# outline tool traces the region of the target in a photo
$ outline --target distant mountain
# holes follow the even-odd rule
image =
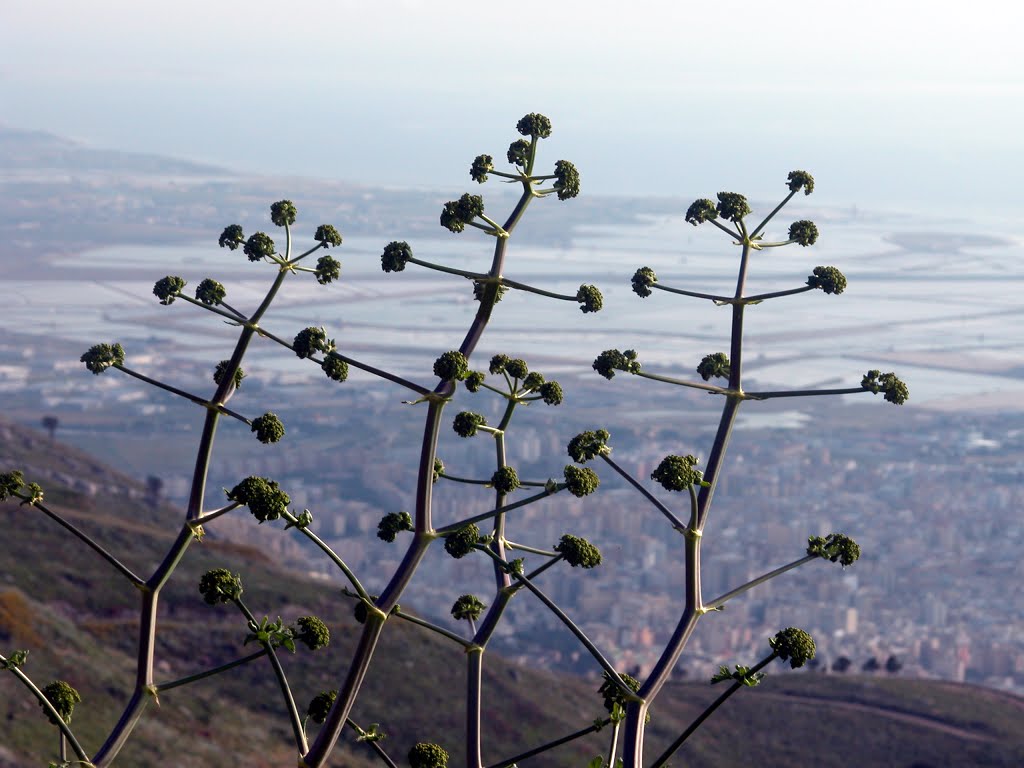
[[[780,663],[757,689],[741,691],[688,742],[672,764],[706,768],[733,766],[1017,766],[1024,765],[1024,699],[994,691],[944,682],[786,672]],[[94,750],[124,705],[133,674],[137,631],[137,595],[112,569],[39,512],[10,502],[0,505],[0,650],[31,649],[25,672],[41,684],[63,677],[85,696],[72,722],[88,750]],[[210,567],[225,567],[241,575],[247,601],[255,612],[291,621],[310,612],[321,616],[332,629],[332,646],[321,654],[285,654],[284,662],[301,708],[319,690],[334,687],[357,637],[351,602],[339,594],[338,587],[281,570],[273,561],[274,542],[290,536],[272,523],[259,527],[240,509],[236,525],[250,527],[266,545],[258,548],[231,540],[215,522],[204,542],[193,544],[161,599],[157,667],[159,680],[175,679],[242,655],[245,627],[233,610],[205,606],[196,589],[199,575]],[[196,768],[233,764],[268,768],[295,763],[286,719],[267,665],[256,663],[160,696],[160,706],[150,706],[118,766]],[[44,487],[47,501],[143,575],[152,569],[181,524],[180,510],[147,499],[144,485],[40,433],[0,421],[0,471],[18,468]],[[363,726],[376,721],[389,736],[383,744],[401,766],[410,744],[420,740],[439,741],[452,751],[452,766],[462,763],[464,653],[414,626],[391,619],[353,718]],[[491,764],[540,742],[586,727],[602,712],[597,673],[586,679],[538,673],[509,665],[489,653],[485,668],[485,759]],[[13,676],[0,672],[0,768],[42,764],[55,757],[55,732]],[[720,691],[704,682],[669,685],[653,707],[651,757],[680,732]],[[519,761],[520,768],[581,765],[606,747],[608,730],[536,759]],[[351,739],[336,752],[331,765],[359,768],[382,764]]]
[[[96,172],[128,174],[205,176],[230,177],[238,174],[218,166],[191,162],[159,155],[94,148],[44,131],[20,129],[0,122],[0,172],[35,172],[48,171],[71,172]]]

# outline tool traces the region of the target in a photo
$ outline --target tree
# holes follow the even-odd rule
[[[713,712],[738,691],[758,684],[774,659],[798,669],[815,656],[814,640],[800,628],[786,627],[768,639],[765,656],[750,665],[723,666],[710,682],[726,683],[725,690],[653,763],[643,756],[651,705],[670,677],[698,621],[748,591],[795,568],[823,560],[848,568],[859,558],[860,547],[842,532],[809,537],[790,561],[708,600],[701,591],[701,545],[738,410],[771,399],[873,393],[896,405],[905,401],[909,391],[894,374],[871,369],[853,386],[825,390],[801,389],[750,391],[744,385],[744,321],[747,308],[814,290],[838,296],[847,280],[835,266],[818,266],[797,286],[750,296],[745,285],[753,254],[765,249],[816,243],[818,228],[806,219],[790,224],[785,240],[765,240],[768,224],[798,192],[811,193],[815,180],[803,170],[789,173],[785,198],[757,224],[747,225],[752,209],[743,195],[727,191],[692,203],[684,218],[693,225],[709,224],[739,249],[736,290],[725,296],[665,285],[650,267],[637,268],[631,283],[640,298],[701,300],[728,307],[732,321],[727,350],[708,353],[693,367],[700,380],[649,372],[635,349],[606,349],[594,358],[592,369],[609,381],[620,373],[714,395],[721,408],[718,430],[703,467],[693,453],[668,454],[643,481],[614,459],[611,425],[597,425],[568,439],[569,463],[547,478],[525,477],[510,459],[525,406],[556,407],[563,402],[563,387],[514,355],[501,353],[479,364],[474,353],[505,292],[514,290],[569,303],[586,316],[604,309],[603,293],[590,282],[567,294],[517,281],[508,247],[530,204],[539,199],[571,200],[580,193],[580,176],[572,162],[558,160],[549,174],[538,170],[539,143],[551,135],[551,121],[535,112],[522,117],[506,156],[511,169],[498,171],[491,155],[476,156],[469,176],[481,185],[492,176],[520,187],[520,198],[504,216],[488,210],[482,196],[467,193],[443,205],[439,224],[454,234],[472,231],[492,239],[491,259],[475,271],[419,259],[408,242],[394,241],[382,248],[381,267],[386,274],[403,272],[411,265],[470,282],[478,308],[465,333],[415,378],[388,371],[352,354],[323,327],[309,326],[292,335],[276,328],[266,312],[289,280],[312,279],[325,288],[341,278],[341,263],[324,252],[343,243],[335,226],[321,223],[304,249],[293,230],[299,211],[289,199],[270,205],[270,222],[283,230],[283,248],[265,231],[246,236],[239,224],[224,228],[218,244],[272,270],[267,291],[253,310],[228,304],[226,286],[207,276],[189,296],[185,277],[170,274],[155,282],[153,292],[162,304],[187,303],[237,328],[236,344],[212,372],[213,393],[197,395],[133,369],[128,352],[118,343],[97,343],[80,357],[87,370],[96,375],[115,370],[198,406],[203,419],[192,485],[179,534],[154,572],[142,577],[44,503],[42,489],[14,470],[0,477],[0,496],[18,499],[59,522],[125,580],[138,600],[141,626],[135,681],[122,716],[94,755],[87,754],[69,725],[76,694],[54,684],[55,697],[44,696],[24,671],[23,651],[0,657],[0,662],[36,697],[77,760],[99,766],[110,765],[134,730],[150,697],[173,697],[173,689],[264,658],[278,686],[300,767],[325,766],[344,727],[352,729],[390,765],[377,724],[362,726],[352,719],[363,682],[384,632],[395,621],[409,621],[444,638],[467,669],[465,750],[469,765],[481,768],[486,726],[481,717],[486,649],[514,594],[528,595],[537,611],[551,611],[601,672],[602,715],[568,737],[534,747],[529,754],[542,753],[574,738],[608,728],[608,764],[663,766]],[[206,485],[218,425],[226,419],[243,423],[261,444],[275,444],[288,435],[284,421],[273,411],[248,416],[227,406],[245,378],[241,362],[257,338],[277,345],[319,369],[334,387],[346,381],[353,367],[407,393],[403,408],[417,407],[423,428],[410,442],[420,446],[411,512],[390,512],[379,521],[377,537],[405,548],[379,594],[316,534],[311,510],[294,511],[288,491],[272,478],[256,475],[240,478],[216,507]],[[354,651],[343,669],[329,670],[338,686],[315,695],[302,714],[279,656],[302,647],[315,652],[329,642],[330,628],[317,616],[304,616],[291,623],[255,615],[244,597],[243,576],[217,567],[204,573],[198,588],[205,603],[237,613],[240,636],[260,650],[233,662],[176,680],[159,680],[154,670],[160,594],[193,542],[220,518],[244,508],[267,529],[277,522],[321,551],[346,583],[344,594],[361,626]],[[521,543],[514,535],[518,510],[532,504],[556,505],[569,495],[582,499],[597,491],[601,480],[591,461],[638,493],[677,550],[685,587],[674,631],[646,678],[623,673],[546,591],[547,570],[559,567],[563,579],[580,578],[603,562],[602,552],[585,538],[566,531],[557,542]],[[399,600],[435,542],[452,558],[482,558],[493,576],[493,595],[461,594],[449,614],[468,628],[461,635],[402,610]],[[437,455],[443,427],[449,425],[459,439],[471,440],[494,464],[483,476],[450,468]],[[488,488],[490,501],[451,520],[438,515],[432,503],[435,483]],[[461,386],[470,398],[495,398],[501,415],[491,421],[476,409],[445,413]],[[406,756],[411,766],[446,766],[449,752],[438,742],[420,742]],[[525,759],[516,754],[501,765]]]
[[[849,669],[853,662],[846,656],[840,656],[832,663],[832,671],[840,673],[844,673]]]
[[[149,475],[146,479],[146,501],[152,506],[158,504],[162,496],[164,484],[163,480],[159,477],[154,475]]]
[[[47,415],[42,418],[41,423],[48,433],[51,441],[55,439],[55,433],[58,427],[59,423],[58,417],[51,415]]]

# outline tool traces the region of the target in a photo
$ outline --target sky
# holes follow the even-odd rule
[[[335,178],[358,183],[465,191],[470,160],[480,152],[502,157],[519,116],[537,110],[553,119],[552,159],[571,159],[581,171],[584,192],[705,197],[723,189],[773,196],[791,168],[807,168],[818,179],[817,203],[897,212],[1016,216],[1024,145],[1024,59],[1016,42],[1024,20],[1022,6],[990,2],[749,2],[518,2],[298,0],[289,3],[107,0],[2,0],[4,24],[0,32],[0,120],[18,127],[43,129],[101,147],[164,153],[261,173]]]

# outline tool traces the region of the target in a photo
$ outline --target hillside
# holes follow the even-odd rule
[[[772,765],[1014,766],[1024,764],[1024,700],[989,690],[932,681],[787,673],[778,664],[760,688],[741,692],[690,741],[673,764],[691,766]],[[0,521],[5,533],[0,559],[0,650],[31,649],[25,671],[42,685],[56,677],[71,681],[85,697],[73,720],[87,749],[94,750],[125,702],[133,671],[137,627],[135,594],[111,569],[36,511],[7,502],[0,506]],[[191,547],[162,600],[157,665],[159,679],[174,679],[242,655],[245,629],[234,611],[206,606],[195,588],[200,574],[213,566],[241,574],[248,603],[256,613],[292,621],[301,614],[318,613],[333,630],[332,646],[321,654],[299,653],[284,660],[301,708],[319,690],[334,687],[357,633],[350,602],[332,585],[316,583],[279,569],[265,552],[214,533]],[[258,663],[161,695],[159,708],[151,707],[118,764],[128,766],[294,765],[288,728],[267,666]],[[146,502],[143,486],[86,455],[32,431],[0,422],[0,471],[20,467],[46,490],[46,500],[142,574],[151,571],[179,524],[180,511]],[[384,745],[399,762],[412,742],[429,739],[444,744],[453,754],[452,766],[461,764],[463,654],[420,629],[396,620],[390,626],[353,718],[363,726],[378,721],[389,736]],[[495,762],[537,743],[586,726],[602,713],[597,674],[585,679],[535,673],[488,658],[485,760]],[[0,675],[0,767],[44,764],[55,757],[55,733],[14,678]],[[654,709],[652,751],[669,742],[719,691],[701,683],[672,684]],[[606,732],[520,766],[580,766],[604,749]],[[336,751],[333,766],[378,766],[363,746],[348,745]],[[289,536],[268,524],[254,532],[268,541]],[[257,526],[242,512],[238,525]]]

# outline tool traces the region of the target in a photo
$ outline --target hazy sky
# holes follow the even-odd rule
[[[790,168],[805,167],[818,177],[818,203],[912,210],[982,208],[994,199],[1003,215],[1018,211],[1024,117],[1024,60],[1018,44],[1024,10],[1008,3],[898,2],[631,2],[414,2],[261,2],[97,0],[3,0],[0,35],[0,120],[17,126],[47,129],[100,146],[175,154],[248,170],[332,177],[367,183],[430,185],[457,191],[468,183],[468,162],[481,151],[503,156],[515,122],[525,112],[542,111],[554,120],[550,159],[569,158],[580,167],[585,191],[709,196],[720,189],[773,194]]]

